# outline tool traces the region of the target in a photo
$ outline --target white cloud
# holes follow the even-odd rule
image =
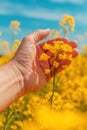
[[[34,9],[34,7],[30,8],[29,6],[25,6],[21,4],[15,4],[7,2],[8,3],[4,2],[0,2],[0,14],[5,15],[10,15],[8,14],[13,15],[20,15],[26,17],[33,18],[37,18],[41,19],[57,21],[61,19],[65,13],[66,14],[72,15],[72,11],[71,13],[70,10],[65,10],[67,11],[57,8],[59,9],[55,9],[53,10],[39,7],[35,7]],[[81,23],[87,25],[87,13],[76,12],[74,15],[74,16],[76,19],[76,20],[78,23],[79,24]],[[55,1],[69,1],[67,0],[52,0]],[[80,1],[80,2],[83,0],[69,0],[72,1]]]
[[[13,14],[20,14],[22,10],[25,10],[25,6],[21,4],[17,4],[8,2],[1,2],[0,0],[0,14],[8,14],[6,15]]]
[[[56,10],[51,10],[44,8],[39,7],[33,8],[35,7],[30,8],[27,6],[25,6],[21,4],[16,4],[16,5],[12,3],[3,3],[5,2],[1,3],[0,1],[1,5],[0,3],[0,14],[5,15],[15,15],[15,14],[27,17],[37,18],[49,20],[57,20],[61,18],[62,15],[63,17],[64,12],[61,10],[60,9]],[[68,10],[67,9],[66,13],[70,12]],[[15,7],[17,8],[14,8]]]
[[[67,2],[75,4],[81,4],[85,2],[85,0],[51,0],[52,2],[57,3],[66,3]]]
[[[35,9],[37,10],[32,10],[28,11],[26,10],[22,12],[22,16],[23,15],[27,17],[38,18],[47,20],[51,20],[56,21],[54,20],[59,20],[64,13],[64,12],[56,10],[54,11],[49,10],[45,9]]]

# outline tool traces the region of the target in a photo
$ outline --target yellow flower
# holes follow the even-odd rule
[[[27,115],[31,114],[31,110],[27,110],[22,113],[27,116]]]
[[[66,59],[71,60],[72,60],[72,55],[70,54],[62,53],[64,54],[59,54],[59,59],[66,60]]]
[[[3,47],[8,47],[9,45],[10,44],[6,41],[4,41],[2,42],[1,43]]]
[[[51,57],[46,54],[47,53],[42,53],[39,57],[39,60],[47,60]]]
[[[44,50],[50,50],[48,49],[52,46],[49,44],[45,43],[43,47]]]
[[[69,23],[70,28],[71,27],[74,27],[75,26],[74,23]]]
[[[59,54],[59,59],[65,60],[67,57],[67,55],[65,54]]]
[[[22,127],[22,122],[20,121],[15,121],[15,125],[20,126],[18,127]]]
[[[61,27],[62,26],[63,27],[65,23],[62,19],[59,23]]]
[[[75,20],[73,16],[68,15],[64,15],[63,20],[62,19],[59,23],[60,25],[64,30],[64,31],[65,34],[69,34],[70,30],[72,32],[74,32],[75,28],[74,30],[75,24]]]
[[[69,44],[65,43],[64,42],[61,46],[61,50],[63,50],[65,52],[72,52],[72,48]]]
[[[20,30],[20,22],[15,20],[16,21],[11,21],[10,26],[11,29],[13,34],[16,35]]]
[[[53,64],[53,65],[56,69],[59,65],[59,63],[55,61]]]
[[[44,69],[44,73],[47,74],[51,73],[50,72],[50,69]]]
[[[4,126],[3,125],[3,124],[0,120],[0,127]]]
[[[67,23],[68,22],[74,23],[75,21],[73,16],[68,15],[64,15],[64,19]]]
[[[11,21],[10,29],[11,28],[18,28],[20,26],[20,22],[18,21]]]
[[[13,125],[9,128],[11,128],[11,130],[17,130],[17,126],[15,125]]]
[[[21,41],[17,39],[15,41],[16,44],[20,45]]]
[[[12,49],[17,49],[17,45],[15,43],[12,47]]]

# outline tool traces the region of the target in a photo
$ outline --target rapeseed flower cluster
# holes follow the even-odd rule
[[[51,67],[54,69],[52,70],[48,68],[45,68],[44,73],[47,75],[51,73],[52,73],[53,70],[53,88],[51,97],[50,101],[52,106],[52,104],[53,98],[56,85],[55,81],[55,77],[57,69],[61,67],[62,68],[66,67],[63,65],[65,64],[60,62],[61,60],[64,61],[62,60],[67,60],[71,61],[72,59],[72,47],[67,43],[63,41],[55,40],[53,41],[49,44],[50,43],[44,43],[43,48],[44,51],[41,55],[40,53],[39,59],[40,61],[43,60],[41,61],[46,60],[49,62],[50,62],[51,58],[55,59],[54,60],[52,64],[51,63]],[[45,50],[47,53],[47,51],[51,53],[52,57],[50,56],[45,53]],[[66,66],[67,68],[67,65]]]
[[[10,25],[10,29],[11,29],[13,34],[15,35],[18,34],[19,30],[20,32],[20,22],[18,21],[11,21]]]
[[[75,28],[75,20],[73,16],[68,15],[64,15],[63,20],[60,21],[59,24],[64,30],[64,34],[69,34],[69,32],[74,32]]]
[[[60,60],[72,60],[72,47],[67,43],[62,42],[64,41],[54,40],[56,41],[52,41],[49,45],[49,43],[44,43],[43,48],[44,51],[39,57],[40,62],[42,60],[46,60],[50,61],[51,58],[55,59],[54,60],[53,65],[51,65],[55,68],[58,68],[59,65],[59,67],[63,65],[61,64],[60,66]],[[46,54],[45,51],[48,51],[52,54],[52,58],[51,56]],[[48,72],[48,68],[46,69],[45,70],[45,71],[47,75],[49,71],[50,74],[50,69]]]

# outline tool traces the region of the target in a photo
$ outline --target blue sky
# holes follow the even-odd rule
[[[47,28],[54,29],[59,29],[58,21],[61,20],[64,14],[68,14],[74,16],[76,21],[76,30],[74,34],[71,36],[75,39],[77,34],[81,34],[83,35],[87,30],[87,0],[0,0],[0,31],[3,32],[3,39],[11,40],[11,35],[9,30],[8,27],[10,23],[10,21],[15,20],[17,20],[21,22],[21,26],[22,30],[20,33],[19,38],[21,39],[27,34],[37,29],[43,29]]]

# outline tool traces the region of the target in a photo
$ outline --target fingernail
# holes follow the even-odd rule
[[[46,29],[44,30],[46,31],[50,31],[50,29],[48,28]]]

